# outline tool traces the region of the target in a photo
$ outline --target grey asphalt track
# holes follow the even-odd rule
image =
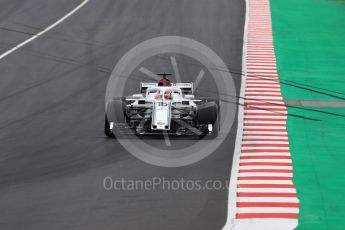
[[[176,35],[192,38],[208,46],[219,55],[233,72],[241,72],[243,30],[245,7],[244,0],[105,0],[101,1],[91,0],[87,5],[51,31],[1,60],[0,69],[0,229],[178,229],[221,229],[227,219],[227,190],[197,191],[167,191],[160,189],[152,191],[106,191],[103,187],[103,179],[107,176],[117,179],[125,178],[134,180],[161,177],[172,180],[181,178],[205,181],[209,179],[228,180],[230,175],[236,131],[235,124],[224,143],[212,155],[193,165],[177,168],[163,168],[144,163],[132,156],[116,141],[105,138],[103,134],[104,116],[104,98],[106,83],[117,61],[132,47],[145,40],[164,35]],[[81,2],[77,0],[0,0],[0,54],[9,49],[58,20]],[[233,74],[238,96],[240,84],[240,75]],[[200,83],[200,89],[207,88],[207,83]],[[151,64],[153,70],[162,71],[158,67]],[[184,71],[189,72],[188,64],[184,64]],[[137,81],[133,81],[133,88],[137,88]],[[153,140],[153,143],[162,143],[162,140]]]

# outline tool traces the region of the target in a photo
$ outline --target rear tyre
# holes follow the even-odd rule
[[[211,139],[215,138],[218,134],[220,129],[219,120],[220,122],[219,106],[217,102],[218,101],[209,101],[203,104],[199,105],[198,104],[196,122],[199,124],[203,125],[207,125],[212,124],[212,131],[206,130],[204,132],[200,137],[202,138]]]
[[[219,114],[217,114],[217,118],[215,122],[213,123],[212,128],[211,137],[213,138],[217,137],[220,129],[220,119]]]
[[[218,117],[218,106],[216,102],[215,101],[211,101],[197,106],[197,111],[196,122],[199,124],[203,124],[205,125],[210,124],[214,124],[216,121]]]

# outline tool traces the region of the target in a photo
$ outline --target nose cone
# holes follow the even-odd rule
[[[170,101],[160,100],[156,100],[154,103],[154,105],[152,113],[152,121],[151,128],[154,130],[168,130],[170,129],[171,115],[171,103]]]

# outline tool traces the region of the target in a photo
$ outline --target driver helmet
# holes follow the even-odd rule
[[[170,89],[166,89],[168,90],[165,90],[164,95],[165,99],[170,100],[172,99],[172,91]]]

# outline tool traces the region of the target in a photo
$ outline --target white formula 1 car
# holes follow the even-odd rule
[[[104,130],[106,136],[111,137],[118,137],[123,134],[135,134],[139,135],[150,134],[161,134],[166,133],[170,135],[190,135],[202,137],[206,136],[217,137],[220,127],[220,103],[218,99],[206,98],[202,98],[196,99],[193,93],[193,83],[173,83],[168,86],[161,86],[157,83],[141,83],[140,94],[119,98],[114,98],[106,103],[105,125]]]

